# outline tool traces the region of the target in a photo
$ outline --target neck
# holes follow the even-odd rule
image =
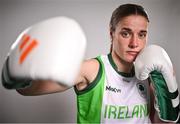
[[[116,53],[112,51],[111,55],[112,53],[112,58],[117,68],[117,69],[119,72],[130,73],[133,67],[133,63],[130,63],[125,61],[119,57]]]

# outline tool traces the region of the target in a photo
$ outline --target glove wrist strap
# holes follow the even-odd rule
[[[7,57],[5,64],[4,64],[1,77],[2,77],[2,82],[3,86],[7,89],[18,89],[25,88],[31,85],[31,80],[27,79],[17,79],[10,76],[9,69],[8,65],[9,57]]]

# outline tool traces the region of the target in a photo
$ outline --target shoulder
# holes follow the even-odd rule
[[[100,64],[97,59],[93,59],[95,58],[91,59],[88,59],[83,62],[81,67],[80,74],[76,83],[76,88],[79,90],[81,90],[85,88],[92,82],[93,82],[93,81],[96,77],[97,76],[100,65]]]
[[[99,63],[97,59],[89,59],[84,61],[82,66],[81,73],[88,81],[89,83],[93,81],[97,74],[99,69],[100,64]]]
[[[89,72],[93,72],[93,71],[98,69],[99,68],[99,64],[98,60],[93,58],[94,59],[89,59],[84,61],[82,65],[82,69],[84,73]]]

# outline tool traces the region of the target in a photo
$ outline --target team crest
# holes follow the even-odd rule
[[[145,98],[147,97],[147,89],[145,85],[146,84],[139,82],[141,83],[137,83],[136,85],[140,95]]]

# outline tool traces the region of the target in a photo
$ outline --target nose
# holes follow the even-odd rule
[[[138,46],[138,37],[134,35],[131,37],[128,47],[129,45],[129,48],[137,48]]]

